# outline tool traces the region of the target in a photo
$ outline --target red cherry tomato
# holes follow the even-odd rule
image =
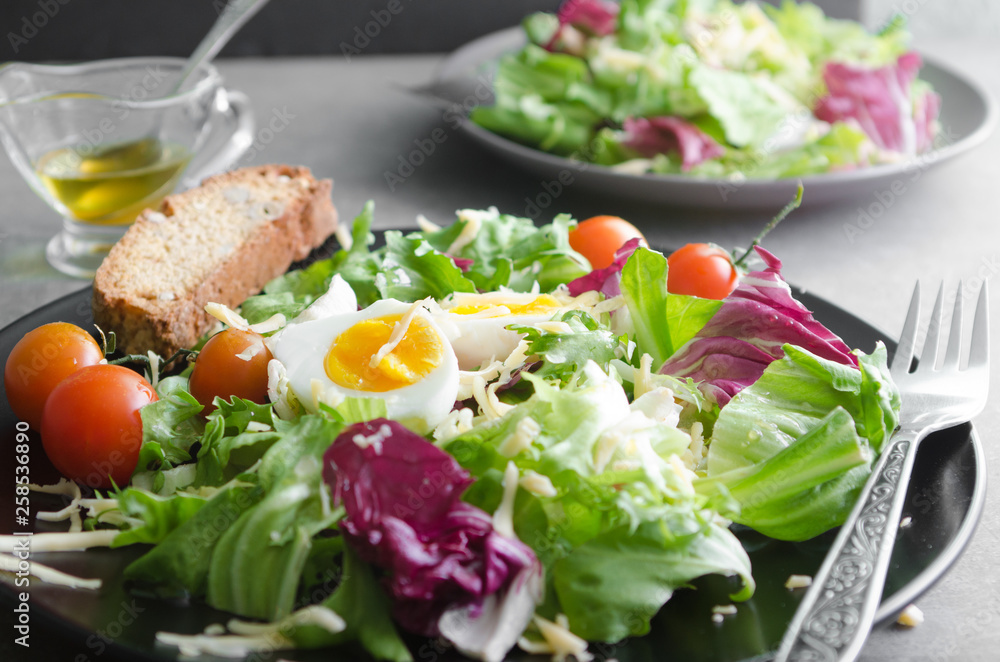
[[[142,424],[140,408],[158,400],[155,390],[144,377],[122,366],[101,364],[83,368],[63,380],[52,392],[44,408],[41,427],[42,444],[50,461],[66,477],[94,488],[110,488],[113,482],[120,487],[127,484],[136,465],[142,440]]]
[[[198,355],[190,378],[189,391],[205,408],[202,413],[209,414],[214,408],[213,401],[216,396],[228,401],[235,396],[263,404],[268,401],[267,390],[268,379],[267,370],[268,362],[273,358],[271,352],[264,345],[262,336],[254,332],[228,328],[209,339]]]
[[[690,295],[711,299],[723,299],[735,289],[739,278],[739,274],[729,254],[720,247],[703,243],[694,243],[683,246],[668,257],[668,292]]]
[[[4,382],[7,399],[15,415],[37,430],[41,425],[43,409],[50,394],[60,382],[83,367],[99,363],[104,357],[100,346],[84,329],[69,323],[58,322],[43,325],[29,332],[15,345],[7,359],[4,371]]]
[[[613,216],[595,216],[581,222],[569,232],[569,242],[571,247],[588,259],[593,269],[601,269],[610,266],[614,260],[615,252],[630,239],[640,238],[645,246],[645,239],[640,231],[630,223],[619,217]]]

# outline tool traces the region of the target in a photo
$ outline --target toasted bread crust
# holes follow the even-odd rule
[[[246,168],[206,179],[199,188],[167,197],[156,211],[145,210],[121,240],[111,250],[94,277],[93,317],[102,330],[116,332],[119,349],[127,353],[144,353],[150,349],[166,358],[181,348],[192,347],[217,321],[203,310],[208,302],[217,302],[233,308],[260,290],[267,282],[286,271],[293,261],[304,258],[334,232],[338,218],[330,198],[331,180],[316,181],[307,168],[271,165]],[[246,191],[249,197],[278,200],[273,206],[280,205],[280,214],[272,219],[250,219],[250,207],[235,205],[225,198],[238,198]],[[232,246],[220,246],[221,255],[215,259],[205,259],[205,241],[222,241],[236,236]],[[199,213],[197,209],[212,205],[232,211],[221,218]],[[196,252],[198,260],[187,256]],[[241,195],[226,195],[235,190]]]

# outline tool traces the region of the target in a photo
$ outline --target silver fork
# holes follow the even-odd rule
[[[899,428],[882,449],[882,453],[855,506],[833,544],[787,630],[774,662],[832,660],[855,661],[870,631],[881,596],[917,446],[929,433],[968,421],[982,411],[986,401],[989,373],[989,346],[987,290],[985,282],[979,292],[966,365],[962,365],[962,286],[958,290],[942,366],[938,366],[944,287],[939,288],[917,369],[911,371],[920,314],[920,285],[916,283],[902,333],[890,370],[902,396]]]

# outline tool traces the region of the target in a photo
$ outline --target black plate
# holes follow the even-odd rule
[[[230,616],[202,605],[152,600],[125,594],[119,578],[124,567],[144,551],[144,547],[54,554],[35,553],[31,558],[81,577],[100,577],[105,583],[100,591],[70,590],[33,581],[30,590],[32,649],[0,648],[16,659],[58,659],[40,651],[58,651],[60,660],[177,660],[177,649],[155,644],[154,635],[161,630],[184,633],[199,633],[210,623],[224,623]],[[833,538],[832,532],[806,543],[783,543],[746,530],[739,533],[750,555],[758,588],[754,597],[717,625],[711,618],[712,606],[727,603],[732,586],[722,577],[709,577],[696,582],[698,591],[679,591],[654,620],[651,634],[616,645],[590,645],[600,658],[614,657],[623,662],[678,660],[724,662],[767,657],[776,647],[804,591],[783,588],[789,574],[814,574]],[[985,496],[984,456],[973,426],[966,424],[930,436],[920,447],[903,514],[913,519],[911,526],[900,529],[878,618],[884,624],[938,580],[961,553],[977,524]],[[91,324],[89,287],[46,305],[0,331],[0,357],[5,357],[24,333],[46,322],[67,321],[87,327]],[[869,351],[877,339],[889,340],[881,332],[847,312],[817,297],[798,292],[798,298],[849,345]],[[0,482],[0,531],[14,531],[12,462],[5,459]],[[340,649],[333,651],[286,651],[260,659],[320,660],[364,658],[360,650]],[[59,476],[49,464],[37,436],[32,437],[30,469],[33,483],[54,483]],[[0,414],[0,447],[8,458],[14,443],[15,420],[4,399]],[[415,639],[411,642],[417,660],[459,658],[436,643]],[[11,615],[15,597],[9,574],[0,584],[0,610]],[[33,493],[31,511],[60,508],[60,500]],[[38,522],[36,530],[57,529]],[[512,659],[529,657],[515,649]],[[4,645],[13,638],[4,634]]]

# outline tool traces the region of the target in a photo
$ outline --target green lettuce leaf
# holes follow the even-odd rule
[[[165,497],[132,487],[125,489],[116,496],[119,510],[127,517],[141,520],[142,524],[122,531],[115,538],[111,546],[119,547],[137,543],[160,543],[174,530],[195,515],[208,501],[207,497],[195,494],[181,493]]]
[[[341,425],[321,416],[304,416],[292,424],[276,419],[275,424],[282,438],[264,454],[257,474],[265,494],[261,501],[241,514],[223,533],[213,551],[207,585],[206,600],[211,606],[245,616],[274,620],[288,615],[293,609],[301,576],[310,552],[313,535],[335,523],[338,514],[329,512],[328,503],[319,493],[327,488],[322,480],[322,454],[340,431]]]
[[[705,66],[699,66],[693,70],[689,77],[689,83],[706,103],[710,114],[720,125],[728,142],[735,146],[760,145],[777,132],[788,111],[780,105],[760,82],[744,73]]]
[[[226,529],[262,498],[263,493],[259,485],[241,480],[231,482],[221,488],[187,519],[176,526],[151,550],[127,566],[124,572],[124,579],[143,591],[165,598],[180,598],[204,596],[214,549]],[[154,516],[173,515],[167,508],[154,510],[150,508],[143,513],[150,518],[143,528],[148,532],[173,526],[173,519],[161,523]],[[127,543],[130,539],[126,532],[116,536],[115,546]],[[146,535],[140,530],[135,537],[142,537]]]
[[[610,362],[625,352],[626,344],[621,337],[617,337],[610,331],[599,326],[595,319],[583,311],[568,311],[559,319],[570,327],[571,333],[556,333],[526,326],[514,325],[510,328],[522,334],[529,344],[527,354],[541,358],[541,364],[532,374],[539,378],[567,382],[590,360],[595,362],[605,371],[609,370]]]
[[[282,437],[274,428],[275,422],[271,405],[261,405],[234,396],[230,402],[215,398],[216,410],[209,415],[198,455],[197,471],[194,486],[216,486],[225,483],[257,462],[268,448]],[[263,430],[248,430],[252,421],[270,428]]]
[[[669,457],[684,452],[692,438],[666,422],[655,422],[643,413],[661,407],[675,408],[672,394],[654,392],[630,405],[622,385],[591,361],[559,389],[536,375],[524,375],[535,387],[534,395],[500,419],[484,423],[442,445],[477,479],[462,498],[487,511],[496,510],[503,492],[503,473],[508,461],[513,461],[523,475],[528,470],[544,476],[552,485],[551,495],[517,491],[513,519],[517,536],[532,548],[546,569],[546,595],[538,613],[551,617],[560,612],[568,614],[572,631],[587,638],[611,641],[649,629],[648,621],[674,589],[705,573],[737,574],[746,579],[738,598],[748,598],[753,589],[747,557],[736,538],[705,508],[709,499],[693,492],[672,468]],[[524,429],[532,430],[529,446],[517,442]]]
[[[876,34],[868,32],[864,26],[855,21],[827,18],[819,7],[812,3],[784,0],[780,6],[763,5],[764,10],[774,23],[784,39],[803,51],[816,66],[827,61],[849,62],[876,67],[896,62],[897,58],[908,50],[909,37],[904,20],[895,19],[889,22],[883,30]]]
[[[743,505],[746,511],[733,518],[773,538],[804,541],[840,524],[848,514],[869,471],[871,462],[898,423],[899,393],[889,376],[884,345],[879,344],[870,356],[856,351],[861,369],[830,362],[794,346],[784,345],[785,356],[769,365],[759,380],[736,395],[721,411],[715,424],[708,454],[708,478],[726,487]],[[811,467],[802,466],[807,457],[828,459]],[[767,490],[753,487],[765,483]],[[853,430],[844,429],[848,420]]]
[[[396,231],[385,232],[386,249],[383,255],[381,268],[374,281],[382,298],[391,298],[407,302],[412,302],[429,297],[441,299],[454,292],[475,292],[476,288],[472,281],[465,277],[452,258],[433,249],[431,245],[416,233],[406,236]]]
[[[143,426],[143,438],[135,473],[164,470],[191,460],[190,450],[193,444],[201,440],[205,425],[199,415],[204,407],[187,391],[188,379],[182,376],[172,376],[161,380],[157,386],[158,401],[143,407],[140,413]]]
[[[466,275],[479,290],[490,291],[505,287],[521,292],[530,291],[537,281],[542,292],[549,292],[559,285],[589,272],[589,266],[584,258],[570,247],[568,238],[570,230],[575,223],[570,216],[563,214],[556,216],[551,223],[538,227],[529,219],[501,213],[495,207],[484,211],[464,210],[459,212],[459,219],[455,224],[433,233],[419,233],[435,250],[450,254],[455,241],[471,221],[463,216],[476,214],[479,227],[473,238],[455,251],[453,257],[473,260]]]
[[[299,648],[323,648],[357,641],[377,660],[386,660],[390,662],[411,662],[412,656],[399,634],[391,618],[389,600],[370,567],[359,559],[349,546],[345,546],[343,554],[342,579],[336,590],[320,604],[332,610],[343,618],[346,624],[345,629],[335,634],[316,626],[298,626],[285,633]]]
[[[694,578],[709,574],[738,575],[743,583],[743,588],[731,597],[735,600],[744,600],[752,595],[754,588],[749,558],[737,539],[722,526],[708,524],[690,534],[677,535],[666,522],[643,522],[634,531],[627,527],[618,527],[600,535],[575,549],[554,565],[555,586],[561,605],[569,620],[572,631],[589,641],[617,642],[627,637],[646,634],[649,630],[649,621],[678,588],[686,587]]]
[[[621,288],[635,332],[635,339],[639,355],[647,353],[653,357],[654,369],[660,365],[704,326],[721,305],[721,301],[667,293],[667,259],[663,254],[640,247],[633,254],[626,263],[622,272]]]

